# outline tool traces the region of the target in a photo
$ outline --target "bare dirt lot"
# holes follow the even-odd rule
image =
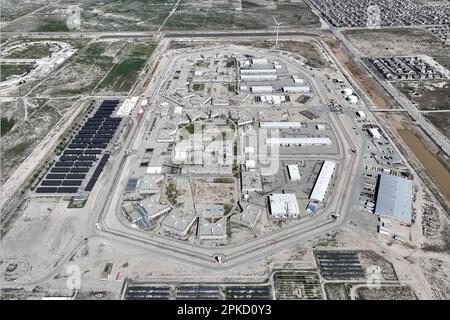
[[[450,110],[449,112],[441,113],[426,113],[424,114],[427,119],[431,122],[450,140]]]
[[[412,101],[417,104],[417,107],[422,110],[450,110],[450,81],[446,81],[410,82],[399,82],[395,83],[396,88],[400,90],[404,94]]]
[[[409,286],[389,286],[387,287],[375,288],[361,287],[356,290],[357,294],[357,299],[364,300],[417,300],[416,296]]]
[[[272,28],[273,24],[272,16],[276,16],[280,21],[284,22],[283,27],[320,27],[320,20],[305,3],[301,0],[291,2],[279,0],[267,1],[201,0],[165,0],[150,0],[146,1],[136,0],[121,1],[107,0],[101,2],[94,0],[84,0],[76,6],[80,9],[80,23],[79,28],[83,31],[154,31],[160,29],[164,31],[171,30],[220,30],[243,29],[261,29]],[[69,9],[74,3],[68,0],[63,0],[56,3],[47,3],[41,1],[23,1],[20,6],[12,1],[6,1],[5,6],[2,2],[2,11],[5,15],[4,24],[3,31],[13,31],[17,32],[34,31],[44,32],[55,31],[65,32],[70,30],[67,23],[74,11]]]
[[[27,263],[29,267],[27,272],[16,278],[19,282],[41,277],[50,272],[60,263],[61,259],[73,249],[80,240],[82,231],[89,227],[86,223],[90,216],[82,213],[86,213],[79,209],[74,209],[66,210],[67,202],[54,198],[46,197],[28,199],[22,206],[17,219],[14,224],[6,234],[3,234],[2,241],[2,256],[13,261],[18,260]]]
[[[345,284],[341,283],[337,284],[325,284],[324,286],[326,294],[328,300],[348,300],[350,299],[348,295],[348,290]]]
[[[388,30],[359,30],[343,31],[346,37],[359,51],[369,57],[418,55],[421,54],[430,56],[436,59],[437,62],[448,69],[450,64],[450,45],[442,43],[440,39],[421,29],[390,29]]]
[[[329,47],[333,52],[338,60],[349,70],[354,77],[358,84],[365,92],[371,99],[375,105],[379,108],[388,108],[392,107],[392,103],[390,100],[377,83],[367,75],[362,66],[358,63],[352,60],[344,48],[340,47],[334,38],[332,38],[329,36],[324,36],[323,40]]]

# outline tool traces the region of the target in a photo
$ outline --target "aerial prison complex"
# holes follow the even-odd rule
[[[105,221],[125,233],[135,233],[144,237],[148,234],[181,239],[194,243],[236,243],[252,236],[250,230],[263,234],[275,230],[280,222],[290,225],[299,224],[322,215],[329,215],[342,190],[334,186],[349,174],[348,157],[360,154],[362,147],[347,147],[350,142],[337,115],[345,110],[358,123],[372,145],[368,152],[375,154],[370,158],[380,163],[395,163],[396,159],[384,157],[384,135],[361,108],[362,104],[349,84],[339,78],[330,79],[328,87],[334,95],[327,99],[312,76],[314,72],[293,61],[270,53],[252,52],[236,47],[231,50],[224,47],[219,51],[175,49],[170,57],[171,63],[156,102],[134,96],[123,100],[106,100],[93,105],[78,131],[34,191],[39,194],[71,195],[80,203],[88,199],[124,142],[126,129],[133,117],[143,120],[145,124],[123,165]],[[374,188],[371,197],[363,200],[365,206],[377,215],[407,223],[411,220],[411,183],[404,179],[390,174],[383,174]]]

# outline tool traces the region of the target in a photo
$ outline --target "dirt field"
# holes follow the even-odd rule
[[[431,122],[450,140],[450,110],[449,112],[441,113],[428,113],[424,114],[427,119]]]
[[[426,31],[419,29],[391,29],[389,30],[359,30],[343,31],[346,37],[361,53],[370,57],[395,56],[429,55],[445,68],[450,69],[450,44],[443,44],[441,40]],[[449,81],[423,81],[419,83],[411,82],[396,83],[396,87],[421,109],[425,110],[446,109],[450,108],[448,103],[450,95],[450,88]]]
[[[371,99],[375,105],[379,108],[392,108],[392,103],[390,100],[375,81],[369,77],[365,71],[363,71],[363,67],[356,62],[352,60],[344,50],[337,44],[336,40],[328,36],[324,36],[322,39],[329,47],[334,53],[336,57],[342,64],[346,66],[353,76],[359,85],[366,93]]]
[[[437,299],[443,299],[447,300],[450,299],[450,264],[448,260],[446,261],[439,259],[432,258],[430,259],[422,259],[420,262],[421,267],[424,269],[427,280],[430,284],[433,292]]]
[[[391,29],[389,30],[360,30],[344,31],[344,34],[351,43],[362,53],[370,57],[388,56],[397,55],[401,56],[422,54],[431,56],[439,63],[448,69],[450,64],[450,45],[446,44],[442,44],[441,40],[426,31],[419,29]]]
[[[25,262],[28,267],[28,271],[16,279],[19,281],[26,281],[44,275],[60,263],[62,258],[75,247],[81,236],[82,232],[88,228],[87,222],[89,219],[89,215],[84,214],[78,209],[72,209],[67,212],[67,202],[49,197],[31,198],[23,204],[18,214],[18,218],[8,232],[2,236],[2,258],[9,259],[13,262],[17,260]]]
[[[320,52],[319,48],[313,42],[299,41],[279,41],[278,45],[281,51],[286,51],[298,54],[306,59],[305,63],[313,68],[322,69],[330,67],[330,63],[326,60]],[[254,43],[254,47],[268,48],[274,45],[273,41],[261,42]]]
[[[379,289],[375,288],[371,288],[363,287],[356,289],[357,295],[357,299],[364,300],[417,300],[416,296],[409,286],[390,286],[388,287],[383,287]]]
[[[320,27],[320,20],[302,0],[291,1],[248,1],[243,3],[232,0],[163,0],[131,0],[123,1],[105,0],[100,2],[95,0],[85,0],[79,4],[81,20],[79,28],[83,31],[154,31],[160,28],[164,31],[171,30],[219,30],[242,29],[264,29],[273,27],[272,15],[284,23],[283,27]],[[3,31],[14,31],[18,32],[35,31],[43,32],[56,31],[70,31],[67,21],[70,17],[72,11],[66,9],[71,5],[75,4],[69,0],[62,0],[55,3],[47,3],[44,7],[44,1],[22,1],[19,6],[13,1],[7,0],[2,6],[2,12],[5,16],[4,21],[11,21],[3,27]],[[24,18],[14,21],[13,20],[27,14]]]
[[[324,286],[328,301],[329,300],[348,300],[350,299],[348,295],[347,289],[345,284],[325,284]]]
[[[416,103],[418,108],[422,110],[450,110],[450,81],[446,81],[410,82],[399,82],[395,83],[395,87],[408,97],[408,99]]]
[[[200,179],[195,179],[194,186],[195,204],[210,204],[214,203],[219,204],[233,202],[235,197],[236,192],[235,187],[235,183],[210,183],[203,181]]]

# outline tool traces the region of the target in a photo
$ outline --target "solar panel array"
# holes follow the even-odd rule
[[[36,190],[37,193],[74,193],[78,192],[90,170],[101,156],[100,160],[84,190],[91,191],[109,158],[109,154],[103,154],[114,135],[121,122],[121,118],[111,116],[119,103],[119,100],[104,100],[92,117],[89,117],[70,142],[64,151],[40,185]]]
[[[273,299],[272,294],[272,288],[269,286],[230,286],[226,288],[226,299],[229,300],[269,300]]]
[[[340,279],[363,279],[366,275],[364,270],[361,265],[357,252],[347,251],[317,251],[316,253],[319,263],[322,274],[324,278],[333,280]]]
[[[170,287],[138,286],[131,286],[127,288],[125,299],[128,300],[170,300],[170,293],[171,289]]]
[[[220,288],[218,287],[211,287],[207,286],[199,287],[195,286],[191,287],[186,286],[176,287],[176,299],[179,300],[217,300],[221,299]]]

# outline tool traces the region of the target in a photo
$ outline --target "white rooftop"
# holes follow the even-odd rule
[[[315,184],[312,192],[309,199],[315,200],[319,202],[323,201],[329,185],[337,163],[330,161],[324,161],[320,172]]]
[[[302,127],[301,122],[278,122],[272,121],[274,122],[260,122],[260,128],[300,128]]]
[[[283,194],[273,194],[269,196],[270,211],[273,217],[278,218],[286,218],[290,217],[297,218],[300,212],[296,196],[295,194],[287,194],[281,193]]]
[[[291,138],[266,138],[266,143],[270,145],[298,145],[302,146],[315,145],[329,145],[332,143],[330,138],[315,138],[293,137]]]
[[[406,223],[411,223],[412,197],[412,181],[410,180],[399,177],[386,174],[381,174],[380,177],[375,210],[376,214],[388,216]]]
[[[300,173],[299,170],[298,165],[294,164],[293,165],[289,165],[287,166],[290,178],[293,181],[300,181],[301,179]]]

